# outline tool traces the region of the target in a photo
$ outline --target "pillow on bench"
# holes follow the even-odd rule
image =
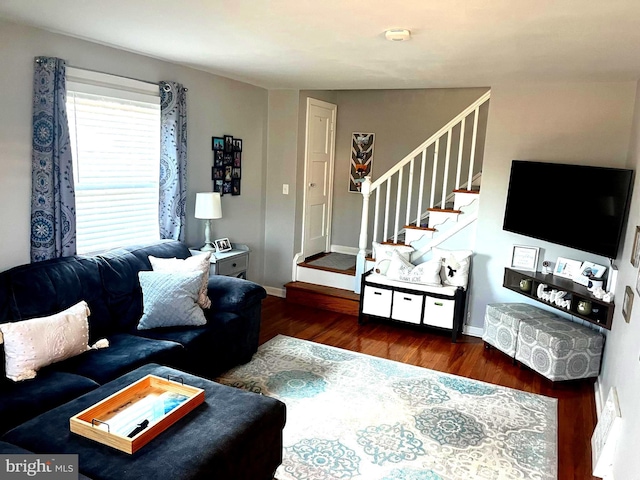
[[[412,283],[436,286],[442,286],[440,275],[441,269],[441,263],[439,259],[435,259],[424,262],[415,266],[394,250],[386,275],[390,279]]]

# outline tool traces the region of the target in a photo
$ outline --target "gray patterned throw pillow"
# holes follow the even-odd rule
[[[201,284],[201,272],[181,273],[168,273],[152,271],[142,271],[138,273],[143,295],[143,314],[137,327],[138,331],[160,327],[183,326],[200,326],[206,324],[206,319],[202,310],[197,303]]]

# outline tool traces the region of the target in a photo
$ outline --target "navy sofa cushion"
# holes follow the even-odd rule
[[[170,363],[184,355],[184,347],[176,342],[149,339],[124,333],[112,335],[108,339],[110,344],[108,348],[88,351],[82,354],[52,365],[43,370],[47,369],[72,373],[89,378],[100,384],[106,383],[145,364],[152,363]]]
[[[285,422],[285,405],[276,399],[222,385],[166,367],[148,365],[105,385],[99,389],[31,420],[7,433],[3,440],[35,452],[62,453],[79,453],[80,471],[86,475],[104,480],[142,479],[197,479],[270,480],[282,457],[282,432]],[[68,419],[72,416],[148,374],[165,377],[169,374],[182,377],[185,383],[205,390],[205,402],[146,445],[133,455],[129,455],[70,432]]]
[[[0,274],[0,288],[4,287],[4,293],[0,295],[0,314],[0,322],[17,321],[50,315],[62,311],[83,300],[87,302],[91,311],[89,336],[92,342],[114,332],[102,285],[100,266],[101,260],[94,257],[76,257],[60,258],[18,266]]]
[[[74,374],[54,371],[44,372],[40,371],[34,379],[18,382],[14,382],[4,377],[0,382],[2,393],[0,399],[0,432],[4,432],[41,413],[56,407],[98,387],[98,383],[84,377]]]

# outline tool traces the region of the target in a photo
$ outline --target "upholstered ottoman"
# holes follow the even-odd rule
[[[271,480],[282,459],[282,432],[285,422],[285,404],[275,399],[229,387],[167,367],[151,364],[139,368],[74,400],[34,418],[7,432],[1,440],[35,453],[79,454],[79,472],[96,480],[214,480]],[[186,384],[204,389],[206,401],[132,455],[120,451],[70,432],[69,418],[148,374],[181,377]]]
[[[567,320],[548,318],[530,318],[521,320],[519,327],[518,341],[515,358],[520,362],[553,381],[580,379],[594,377],[599,374],[601,358],[604,344],[604,336],[600,333],[585,326]]]
[[[486,345],[488,344],[500,350],[511,357],[515,356],[517,344],[518,331],[521,320],[535,318],[558,318],[555,315],[546,311],[531,305],[523,303],[497,303],[487,305],[485,313],[485,319],[484,330],[482,338]]]

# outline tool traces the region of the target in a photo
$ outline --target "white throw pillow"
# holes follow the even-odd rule
[[[462,250],[456,251],[437,248],[433,248],[433,259],[438,259],[442,261],[441,277],[443,284],[453,286],[467,288],[470,264],[470,260],[473,253],[471,250]]]
[[[373,257],[375,260],[374,272],[380,274],[385,275],[389,267],[394,252],[398,252],[405,260],[410,261],[411,253],[415,250],[411,246],[395,244],[384,244],[373,242]]]
[[[441,286],[441,280],[440,275],[441,267],[441,263],[439,259],[434,259],[415,266],[403,258],[398,252],[394,252],[386,274],[388,278],[405,282],[435,286]]]
[[[43,367],[80,354],[88,350],[88,318],[90,312],[86,301],[82,301],[60,313],[50,316],[15,322],[11,322],[0,325],[0,329],[4,340],[6,376],[11,380],[18,381],[35,378],[37,370]]]
[[[209,276],[211,251],[207,253],[194,255],[186,259],[168,258],[160,258],[152,256],[148,257],[152,267],[153,271],[168,273],[178,272],[182,273],[195,272],[200,272],[202,275],[198,296],[198,305],[203,308],[210,308],[212,302],[207,295],[207,289]]]

